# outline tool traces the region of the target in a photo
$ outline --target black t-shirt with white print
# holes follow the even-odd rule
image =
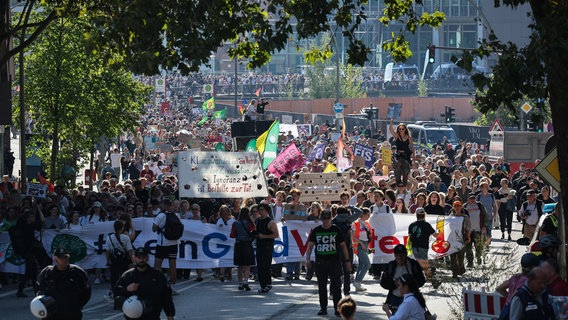
[[[339,254],[340,250],[339,244],[345,241],[341,231],[337,226],[333,225],[328,229],[324,229],[321,225],[313,229],[309,237],[309,241],[315,243],[314,248],[315,255],[316,259],[331,260],[337,260],[341,259]]]

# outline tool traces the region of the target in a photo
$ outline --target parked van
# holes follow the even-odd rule
[[[414,124],[408,124],[407,126],[411,133],[415,150],[416,151],[424,149],[430,151],[433,146],[438,142],[442,143],[445,137],[448,142],[455,148],[459,142],[459,141],[455,132],[451,126],[447,124],[438,123],[433,121],[419,121]]]
[[[485,72],[483,68],[474,63],[473,64],[472,72],[470,74],[464,69],[460,67],[453,63],[443,63],[437,67],[431,75],[431,79],[435,80],[448,79],[465,79],[470,77],[472,73],[483,73]]]

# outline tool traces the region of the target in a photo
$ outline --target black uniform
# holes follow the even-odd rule
[[[266,238],[262,239],[258,238],[256,240],[256,256],[259,279],[259,283],[262,289],[268,288],[268,291],[272,287],[271,274],[271,269],[272,257],[274,249],[274,239],[270,238]],[[259,234],[269,235],[273,232],[269,229],[269,225],[272,219],[268,217],[266,219],[258,218],[256,221],[256,228]]]
[[[173,317],[175,314],[175,307],[173,301],[171,288],[165,276],[159,271],[147,266],[146,271],[141,271],[135,268],[126,271],[118,281],[115,290],[118,300],[123,302],[128,296],[137,295],[139,299],[145,303],[145,307],[143,316],[137,319],[150,320],[160,319],[160,314],[163,309],[167,317]],[[132,283],[139,283],[138,291],[133,292],[127,292],[127,286]]]
[[[334,309],[336,309],[338,303],[341,298],[341,280],[342,270],[340,248],[340,244],[345,241],[342,231],[337,226],[333,225],[328,229],[324,229],[321,225],[313,229],[309,237],[309,242],[315,243],[314,248],[316,263],[316,274],[318,281],[318,288],[320,308],[326,311],[328,303],[327,285],[328,277],[330,280],[330,289],[333,299]]]
[[[91,296],[91,288],[87,273],[82,269],[76,265],[70,264],[66,270],[60,270],[53,266],[49,266],[43,269],[38,277],[37,284],[39,289],[38,294],[53,297],[56,302],[56,310],[53,316],[49,316],[45,319],[77,320],[82,318],[82,308],[89,300]]]

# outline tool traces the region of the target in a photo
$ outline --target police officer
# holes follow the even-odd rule
[[[337,310],[337,306],[341,298],[341,284],[342,266],[341,257],[349,257],[348,252],[343,233],[339,228],[331,223],[331,211],[324,211],[321,216],[322,224],[313,229],[309,237],[309,242],[306,254],[306,263],[310,263],[310,254],[315,247],[316,274],[318,281],[318,288],[320,308],[318,315],[327,315],[327,308],[328,300],[327,287],[328,277],[330,280],[330,289],[333,299],[333,304],[336,316],[340,316]],[[350,259],[344,259],[346,273],[351,272],[351,263]]]
[[[66,248],[60,247],[52,254],[55,262],[55,266],[48,266],[43,269],[38,277],[37,283],[38,287],[38,295],[52,296],[56,303],[56,312],[52,315],[48,315],[47,319],[82,319],[82,307],[88,302],[91,296],[91,287],[89,283],[88,276],[84,270],[77,266],[69,263],[69,258],[70,254]]]
[[[117,303],[121,304],[124,300],[130,296],[136,295],[144,304],[144,313],[139,319],[151,320],[160,319],[160,314],[163,309],[168,320],[174,320],[175,308],[172,297],[172,290],[166,278],[162,272],[154,269],[148,265],[148,252],[144,247],[139,247],[134,252],[135,267],[125,272],[118,281],[115,290],[117,297]]]

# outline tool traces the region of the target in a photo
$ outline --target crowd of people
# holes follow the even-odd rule
[[[533,170],[521,166],[515,173],[502,157],[492,164],[481,150],[474,150],[470,143],[462,142],[454,148],[451,144],[440,142],[429,150],[415,150],[409,129],[403,123],[395,127],[391,121],[393,165],[382,163],[382,145],[375,145],[365,128],[348,128],[343,139],[352,147],[356,142],[375,147],[373,166],[348,169],[350,181],[349,192],[342,192],[335,201],[304,202],[308,209],[308,220],[321,221],[321,225],[312,230],[304,262],[285,263],[287,280],[299,280],[303,268],[307,280],[317,276],[321,316],[327,314],[328,298],[327,285],[329,279],[334,311],[338,316],[342,311],[341,297],[351,295],[351,273],[355,292],[367,290],[362,283],[369,272],[389,293],[383,308],[392,319],[422,319],[427,308],[419,289],[427,281],[435,282],[427,251],[439,231],[424,220],[427,215],[463,217],[462,232],[463,248],[448,257],[453,278],[458,282],[468,269],[483,267],[492,238],[496,235],[505,241],[511,241],[512,220],[516,218],[523,223],[523,234],[526,239],[533,239],[540,216],[548,215],[540,232],[540,250],[544,253],[554,245],[558,248],[556,211],[545,206],[556,203],[550,189]],[[210,120],[200,124],[182,109],[173,107],[166,116],[159,107],[149,107],[135,132],[123,134],[118,141],[102,144],[96,183],[71,189],[55,186],[44,199],[28,197],[12,185],[6,175],[0,185],[3,197],[0,206],[1,231],[9,233],[13,248],[26,262],[26,274],[21,276],[18,296],[25,296],[23,290],[29,279],[37,279],[37,265],[44,268],[52,261],[36,235],[46,229],[64,230],[114,220],[114,234],[110,236],[106,246],[110,277],[109,300],[130,296],[138,290],[125,277],[152,269],[161,270],[163,260],[168,259],[169,269],[162,290],[175,295],[171,287],[179,277],[189,278],[190,270],[176,269],[177,241],[164,238],[161,231],[169,214],[177,214],[178,218],[232,226],[231,237],[235,239],[235,264],[237,268],[238,290],[251,290],[249,281],[258,280],[258,294],[266,294],[272,290],[272,277],[282,277],[282,264],[271,265],[275,239],[279,237],[275,222],[283,221],[283,205],[303,203],[296,182],[300,173],[319,173],[336,161],[337,144],[326,124],[311,124],[311,131],[298,136],[281,134],[278,145],[280,151],[293,142],[307,158],[317,144],[325,143],[323,155],[306,162],[302,167],[279,176],[266,172],[268,195],[262,198],[243,198],[237,194],[230,198],[215,199],[179,198],[176,153],[188,149],[215,150],[219,142],[227,150],[233,150],[231,124],[235,119]],[[387,264],[372,264],[368,256],[373,250],[373,230],[369,222],[393,213],[415,215],[417,221],[409,226],[412,259],[403,244],[394,248],[394,260]],[[131,246],[135,235],[133,226],[139,217],[153,217],[158,246],[153,269],[147,265],[147,251]],[[536,271],[524,272],[527,290],[534,293],[539,290],[534,282],[550,284],[551,272],[559,268],[553,261],[555,252],[550,251]],[[528,302],[518,295],[511,298],[511,314],[523,312],[519,306]],[[214,275],[221,281],[232,280],[231,267],[214,270]],[[106,270],[92,270],[97,285],[105,281]],[[169,317],[176,313],[167,298],[161,304]],[[206,270],[197,270],[196,281],[202,281]],[[171,82],[181,81],[181,85],[190,80],[173,78]],[[136,268],[119,277],[134,264]],[[358,257],[358,264],[353,266],[354,256]],[[147,277],[158,277],[151,272]]]

